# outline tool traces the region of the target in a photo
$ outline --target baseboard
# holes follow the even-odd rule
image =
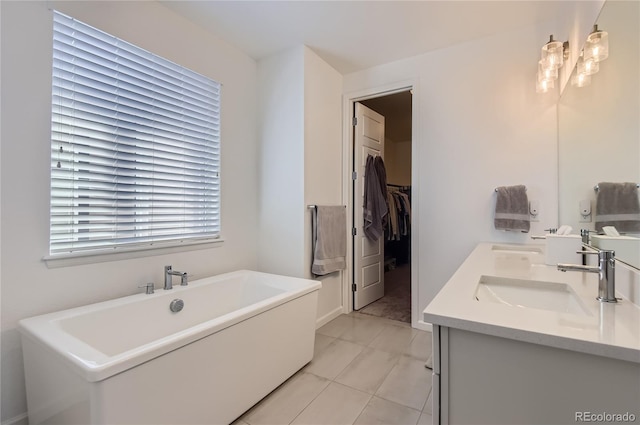
[[[418,323],[414,327],[418,329],[430,332],[432,332],[433,328],[432,324],[430,323],[425,322],[421,320],[417,322]]]
[[[28,425],[29,422],[27,413],[22,414],[6,420],[2,421],[1,425]]]
[[[316,320],[316,329],[317,329],[334,319],[342,314],[343,314],[343,307],[341,306],[321,317]]]

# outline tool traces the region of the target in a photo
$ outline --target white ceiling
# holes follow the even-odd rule
[[[540,23],[565,9],[570,2],[562,1],[365,1],[215,1],[163,0],[162,4],[225,40],[257,60],[294,46],[304,44],[311,48],[338,71],[345,74],[463,42]]]

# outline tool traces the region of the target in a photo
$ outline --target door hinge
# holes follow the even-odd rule
[[[357,234],[357,228],[353,227],[352,230],[352,236],[356,236]]]
[[[352,121],[352,125],[355,126],[357,126],[357,117],[354,116]]]
[[[352,180],[357,180],[357,171],[353,171],[352,174]]]
[[[355,292],[357,291],[357,287],[355,283],[353,283],[352,286],[352,291]]]

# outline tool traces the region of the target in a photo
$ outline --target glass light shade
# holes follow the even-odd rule
[[[563,65],[564,58],[564,54],[563,43],[559,41],[554,41],[552,36],[550,36],[550,41],[542,47],[542,51],[541,55],[542,65],[545,69],[555,68],[557,69]]]
[[[604,31],[598,30],[597,25],[594,25],[594,30],[588,37],[584,49],[584,60],[592,59],[596,62],[599,62],[607,58],[609,52],[608,33]]]
[[[536,92],[539,93],[546,93],[550,91],[550,89],[554,88],[555,87],[554,80],[553,79],[545,80],[544,79],[542,80],[537,81],[536,86]]]
[[[576,87],[584,87],[590,85],[591,81],[591,76],[589,75],[578,73],[573,76],[571,80],[571,84]]]
[[[599,71],[599,63],[592,58],[586,59],[586,61],[582,54],[578,61],[577,66],[577,72],[580,74],[589,75],[593,75]]]
[[[545,68],[543,64],[543,60],[539,61],[538,72],[537,77],[538,75],[538,81],[545,80],[554,80],[558,78],[558,69],[556,68]]]

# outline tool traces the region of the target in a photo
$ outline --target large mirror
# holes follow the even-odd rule
[[[598,29],[609,32],[609,58],[600,63],[599,72],[592,76],[590,85],[579,88],[568,83],[562,94],[558,105],[559,169],[559,225],[567,224],[576,229],[595,229],[596,192],[593,188],[600,182],[640,182],[640,1],[616,1],[608,0],[604,5],[597,21]],[[632,249],[628,252],[627,248],[616,251],[617,258],[640,268],[640,254]],[[582,200],[590,203],[592,213],[585,220],[579,207]]]

